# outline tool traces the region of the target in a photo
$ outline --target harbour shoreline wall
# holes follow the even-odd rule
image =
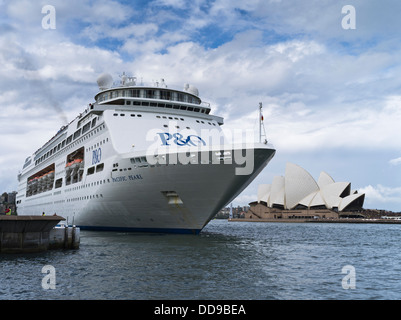
[[[60,222],[66,220],[62,217],[58,216],[0,216],[0,253],[27,253],[40,252],[55,249],[78,249],[80,241],[80,232],[79,228],[66,226],[56,227]]]

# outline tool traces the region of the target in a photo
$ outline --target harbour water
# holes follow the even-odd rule
[[[239,300],[346,299],[401,299],[401,252],[398,247],[401,242],[401,225],[357,224],[277,223],[229,222],[225,220],[212,220],[199,235],[136,234],[130,233],[81,231],[80,250],[50,251],[37,254],[9,255],[0,255],[0,299],[22,300],[29,299],[152,299],[170,300],[175,299]],[[42,281],[47,274],[42,272],[42,267],[54,266],[55,288],[43,288]],[[344,266],[351,266],[354,273],[341,273]],[[344,290],[352,280],[355,286]]]

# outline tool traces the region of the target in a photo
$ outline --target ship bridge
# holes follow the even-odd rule
[[[113,81],[111,75],[107,74],[100,75],[97,81],[100,91],[95,97],[95,100],[98,105],[105,105],[109,104],[113,105],[140,106],[190,111],[195,113],[206,114],[210,114],[210,104],[200,101],[198,89],[192,85],[186,84],[182,90],[167,87],[164,79],[148,84],[142,82],[138,83],[136,77],[127,77],[124,72],[118,85],[113,87]]]

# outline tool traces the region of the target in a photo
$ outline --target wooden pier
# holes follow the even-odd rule
[[[0,215],[0,253],[15,253],[38,252],[45,251],[49,249],[79,249],[79,228],[73,227],[56,227],[61,221],[65,221],[65,218],[58,216],[14,216]]]

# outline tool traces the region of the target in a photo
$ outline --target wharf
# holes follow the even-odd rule
[[[0,215],[0,253],[15,253],[38,252],[45,251],[49,249],[79,249],[79,228],[66,226],[62,227],[56,227],[61,221],[65,221],[65,218],[58,216],[14,216]]]
[[[352,223],[385,224],[401,224],[401,220],[389,219],[375,219],[353,218],[327,219],[254,219],[236,218],[228,219],[228,221],[235,222],[275,222],[282,223]]]

